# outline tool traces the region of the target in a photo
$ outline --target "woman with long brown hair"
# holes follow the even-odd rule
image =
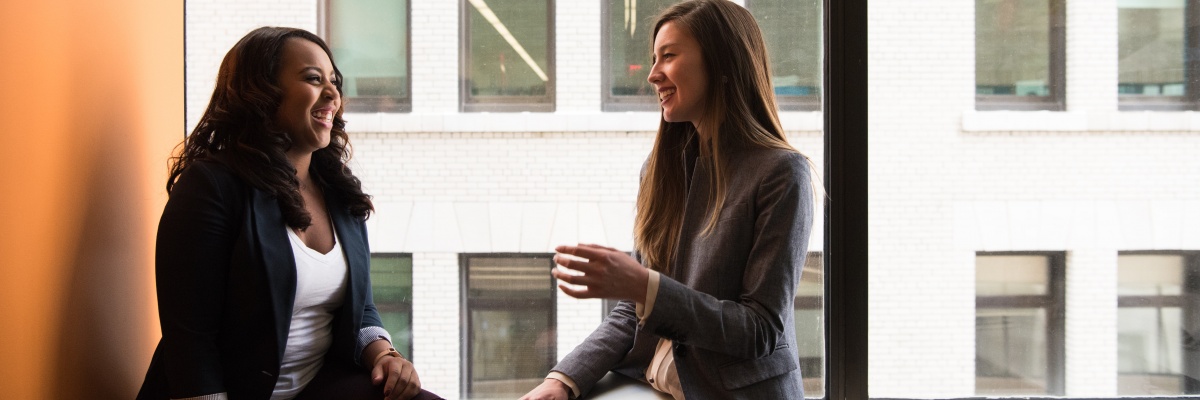
[[[642,172],[635,224],[635,256],[597,245],[558,246],[557,264],[580,273],[553,272],[565,293],[576,298],[604,298],[621,300],[599,328],[554,367],[545,381],[523,398],[534,400],[580,397],[610,370],[638,379],[675,398],[803,399],[792,308],[811,230],[815,200],[808,159],[788,144],[778,119],[765,43],[754,19],[747,10],[726,0],[691,0],[674,5],[658,16],[653,32],[653,65],[648,79],[657,91],[662,112],[657,139]]]
[[[342,117],[341,76],[324,41],[306,30],[265,27],[249,32],[225,55],[210,103],[194,131],[184,140],[180,154],[173,159],[166,187],[170,196],[159,223],[155,264],[162,336],[137,399],[324,399],[437,398],[422,390],[413,365],[394,349],[371,298],[366,218],[374,207],[349,168],[349,142]]]

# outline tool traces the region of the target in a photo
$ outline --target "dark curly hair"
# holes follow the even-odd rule
[[[286,223],[293,228],[304,229],[311,225],[311,217],[305,209],[295,169],[285,156],[292,143],[289,135],[274,123],[274,117],[282,99],[282,92],[276,80],[284,46],[289,38],[300,38],[317,44],[333,59],[330,49],[320,37],[301,29],[278,27],[261,27],[245,35],[226,55],[221,64],[212,98],[194,131],[179,145],[183,148],[170,161],[170,173],[166,187],[169,193],[181,173],[195,161],[208,159],[222,163],[252,186],[276,197]],[[370,197],[362,191],[360,180],[354,176],[347,164],[351,156],[348,137],[342,117],[343,108],[335,112],[329,145],[313,153],[310,171],[316,184],[339,199],[352,215],[366,219],[374,209]],[[334,63],[337,88],[340,95],[342,76]]]

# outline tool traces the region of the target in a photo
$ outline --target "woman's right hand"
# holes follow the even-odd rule
[[[522,400],[567,400],[569,390],[565,383],[553,378],[547,378],[538,386],[519,399]]]

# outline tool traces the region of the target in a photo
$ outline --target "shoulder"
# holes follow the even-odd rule
[[[754,180],[759,182],[777,180],[797,180],[801,181],[808,180],[811,172],[810,161],[805,155],[795,150],[774,148],[753,148],[741,150],[735,153],[732,162],[738,175],[758,178]]]
[[[239,193],[244,185],[243,181],[230,167],[216,160],[206,159],[195,161],[185,168],[180,174],[172,191],[173,196],[177,193],[183,193],[217,195],[222,196]]]

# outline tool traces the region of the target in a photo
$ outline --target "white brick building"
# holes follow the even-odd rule
[[[1188,111],[1117,111],[1117,0],[1066,0],[1066,111],[975,111],[975,2],[964,0],[927,0],[918,2],[876,1],[869,8],[870,238],[870,393],[881,397],[967,397],[976,395],[976,260],[978,252],[1060,252],[1065,254],[1065,396],[1117,396],[1117,271],[1118,251],[1200,251],[1200,114]],[[656,112],[601,112],[601,2],[560,0],[554,5],[555,111],[547,113],[460,113],[460,1],[414,0],[411,6],[411,113],[346,113],[354,154],[354,169],[375,201],[377,213],[368,221],[373,252],[412,254],[412,355],[426,387],[449,398],[460,396],[464,377],[461,253],[550,253],[555,245],[590,241],[630,250],[637,173],[651,146],[659,118]],[[186,4],[188,128],[193,127],[205,106],[222,56],[243,34],[263,24],[320,30],[320,0],[191,1]],[[600,301],[576,301],[560,293],[556,299],[557,355],[565,355],[601,321]],[[821,112],[795,111],[781,113],[792,144],[822,164]],[[819,220],[809,250],[821,251]]]

